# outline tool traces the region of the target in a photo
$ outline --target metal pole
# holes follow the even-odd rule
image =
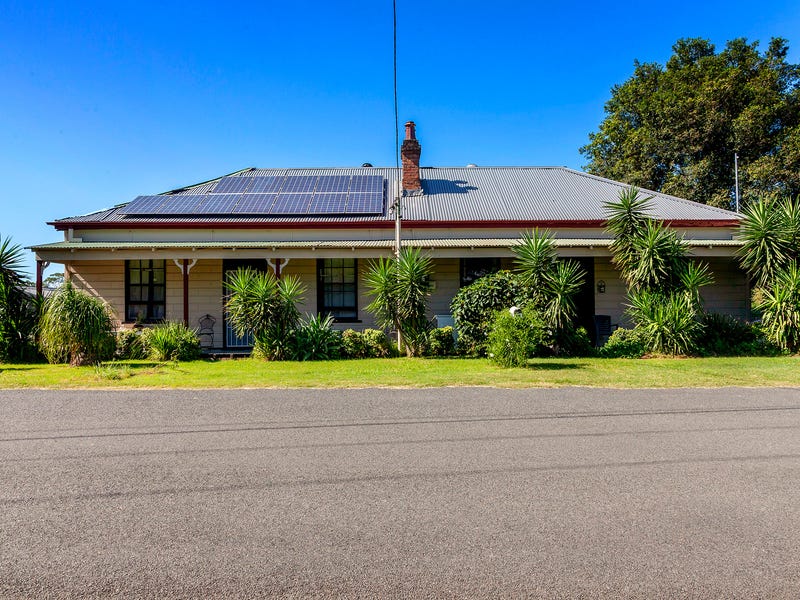
[[[738,153],[735,153],[735,192],[736,210],[737,214],[740,210],[739,188],[738,169]]]

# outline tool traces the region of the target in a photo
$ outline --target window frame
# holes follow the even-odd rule
[[[359,301],[358,290],[359,268],[357,258],[336,257],[332,258],[317,259],[316,263],[317,295],[317,313],[323,315],[329,314],[334,317],[334,321],[338,323],[357,323],[362,321],[359,318],[358,299]],[[343,305],[339,306],[331,305],[327,305],[325,301],[326,293],[326,282],[323,274],[326,269],[325,261],[353,261],[353,281],[352,283],[353,305]],[[344,316],[336,315],[337,311],[354,313],[351,316]],[[342,269],[349,268],[343,265]],[[337,268],[330,265],[328,268]]]
[[[471,284],[479,278],[502,270],[501,261],[500,257],[461,257],[459,267],[459,287],[464,287]],[[466,276],[468,271],[474,272],[478,271],[479,265],[485,273],[468,280]]]
[[[125,261],[125,323],[157,323],[166,320],[167,290],[167,265],[165,259],[134,259]],[[160,268],[163,272],[163,283],[154,283],[152,275],[146,285],[141,282],[141,271],[148,268],[152,274],[153,268]],[[132,305],[147,305],[147,314],[145,318],[130,318],[130,307]],[[131,288],[133,284],[147,290],[147,299],[131,301]],[[132,284],[131,280],[131,266],[132,262],[139,262],[140,283]],[[163,300],[154,300],[154,288],[163,287]],[[155,317],[155,307],[161,307],[163,316]],[[154,263],[162,263],[162,267],[155,266]]]

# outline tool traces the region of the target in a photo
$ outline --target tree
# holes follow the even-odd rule
[[[666,65],[634,62],[634,74],[623,84],[614,86],[598,131],[590,134],[590,142],[579,150],[589,161],[585,167],[588,172],[642,187],[725,208],[734,206],[734,154],[738,152],[741,196],[745,204],[766,193],[793,195],[800,193],[800,65],[787,63],[788,42],[781,38],[772,39],[766,52],[760,54],[757,42],[749,44],[742,38],[729,41],[720,53],[708,40],[693,38],[678,40]]]
[[[426,317],[427,302],[431,292],[432,261],[428,256],[424,256],[418,248],[402,248],[398,259],[387,259],[381,258],[371,264],[365,278],[367,294],[374,298],[365,309],[375,315],[379,326],[385,329],[394,328],[400,331],[408,356],[420,356],[424,351],[430,325]]]

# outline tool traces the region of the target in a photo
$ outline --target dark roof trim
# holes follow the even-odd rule
[[[56,221],[47,223],[57,230],[64,231],[71,229],[196,229],[341,229],[378,229],[395,228],[394,220],[375,221],[279,222],[258,221],[254,222],[230,222],[222,221],[214,222],[180,221],[158,222],[124,221],[106,222],[102,221],[71,223]],[[599,228],[605,226],[606,220],[519,220],[471,221],[419,221],[403,220],[403,227],[426,229],[442,228],[457,229],[503,228],[563,227],[584,228]],[[738,227],[741,223],[736,219],[721,219],[717,220],[677,220],[665,221],[665,224],[675,227]]]

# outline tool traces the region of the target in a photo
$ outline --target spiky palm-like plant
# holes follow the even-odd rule
[[[515,263],[525,286],[530,290],[531,303],[542,313],[548,325],[557,334],[573,327],[573,321],[577,313],[575,300],[584,281],[584,273],[579,264],[573,261],[561,261],[557,257],[553,238],[549,231],[535,229],[530,232],[524,232],[519,243],[511,248],[516,257]]]
[[[649,351],[665,354],[680,355],[689,354],[694,349],[695,341],[702,331],[701,309],[693,300],[690,294],[683,292],[673,292],[666,294],[645,290],[632,291],[629,297],[630,304],[628,312],[642,336],[645,346]]]
[[[13,244],[10,238],[0,238],[0,362],[23,360],[32,352],[34,335],[38,318],[38,306],[36,300],[25,292],[22,270],[24,252],[21,246]]]
[[[605,202],[604,207],[608,216],[606,223],[606,229],[612,234],[613,238],[610,248],[614,262],[621,271],[625,272],[634,267],[637,261],[636,254],[633,247],[633,240],[638,237],[647,224],[651,219],[647,213],[650,209],[653,196],[643,196],[638,188],[631,186],[620,191],[617,202]]]
[[[770,285],[762,288],[759,300],[755,307],[762,312],[762,322],[768,337],[783,349],[793,352],[800,350],[800,267],[795,263],[791,263],[788,267],[779,271]]]
[[[403,248],[397,259],[380,259],[371,263],[365,278],[367,294],[373,298],[366,310],[375,315],[378,325],[384,329],[395,328],[400,331],[408,356],[417,356],[423,354],[429,325],[426,314],[428,301],[431,291],[431,277],[433,273],[433,265],[430,257],[423,255],[419,248]]]
[[[744,211],[744,217],[741,223],[740,236],[743,244],[739,250],[740,263],[744,269],[750,273],[758,286],[768,285],[774,280],[778,273],[798,258],[800,238],[800,201],[787,199],[781,202],[767,200],[750,204]]]
[[[96,364],[111,357],[115,349],[114,324],[108,307],[103,301],[73,287],[70,282],[66,282],[45,301],[39,328],[39,344],[42,352],[50,363],[68,363],[73,366]]]
[[[261,356],[270,360],[283,360],[292,357],[292,345],[294,334],[299,322],[300,314],[296,307],[297,303],[301,301],[305,289],[298,277],[288,276],[278,279],[271,271],[263,272],[245,268],[230,273],[226,283],[228,291],[225,304],[228,318],[235,331],[240,337],[252,332],[255,340],[254,355]]]

